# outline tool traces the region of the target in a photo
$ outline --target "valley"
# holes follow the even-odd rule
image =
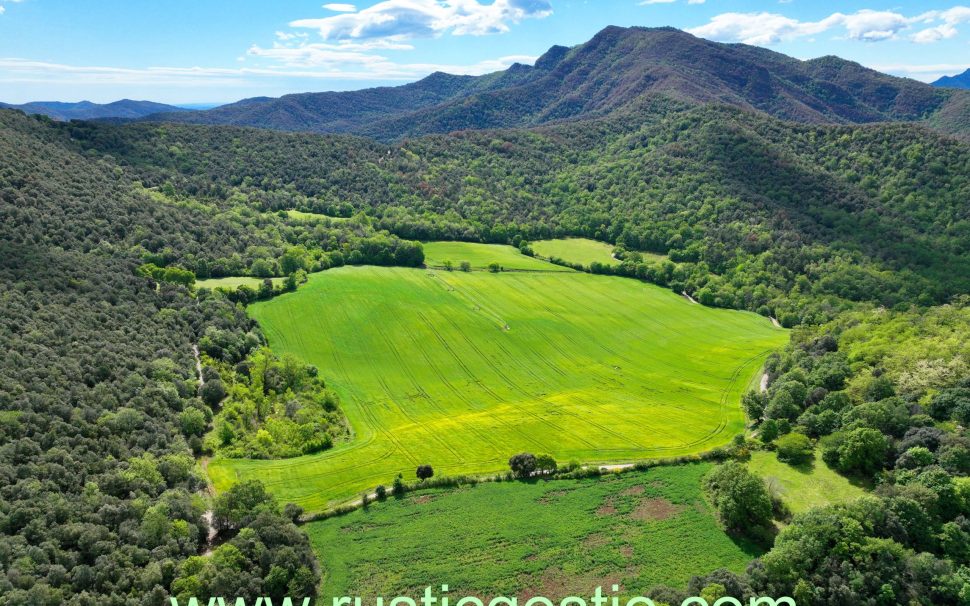
[[[275,351],[292,353],[318,367],[330,387],[336,390],[355,433],[353,441],[317,455],[270,461],[214,459],[208,468],[218,490],[247,479],[259,479],[282,500],[297,503],[309,511],[319,511],[391,481],[399,472],[411,479],[416,465],[429,464],[443,476],[501,472],[510,456],[521,451],[548,453],[561,462],[611,463],[700,453],[724,444],[744,427],[736,402],[758,373],[766,356],[785,342],[788,334],[757,315],[694,306],[673,293],[631,280],[576,272],[526,257],[510,248],[444,244],[454,259],[500,259],[523,270],[499,273],[351,267],[316,274],[296,292],[250,307]],[[427,247],[431,256],[441,247],[433,243]]]

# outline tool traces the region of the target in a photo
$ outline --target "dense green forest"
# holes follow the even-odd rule
[[[614,271],[694,294],[704,304],[754,310],[798,328],[792,347],[772,361],[769,392],[744,400],[762,442],[797,451],[790,434],[804,435],[839,470],[874,484],[874,496],[856,504],[811,511],[795,518],[745,576],[698,579],[697,584],[793,593],[813,604],[905,602],[960,605],[970,601],[968,408],[967,295],[970,290],[970,146],[912,123],[845,126],[793,124],[733,107],[691,105],[651,96],[604,119],[523,130],[464,132],[384,144],[356,137],[276,133],[252,129],[158,124],[60,123],[0,110],[0,336],[5,354],[0,372],[0,604],[154,605],[168,594],[303,595],[314,591],[320,576],[304,534],[293,523],[301,513],[246,483],[215,499],[211,516],[218,544],[208,559],[205,485],[193,456],[226,448],[246,456],[286,456],[328,447],[306,441],[307,423],[338,441],[346,430],[338,404],[304,366],[271,390],[264,379],[285,376],[286,359],[277,359],[240,304],[274,292],[233,295],[191,287],[195,278],[230,276],[292,277],[345,264],[423,265],[422,239],[451,239],[514,244],[558,236],[584,236],[616,244],[624,260]],[[192,345],[200,346],[208,388],[199,388]],[[291,208],[333,216],[306,222],[282,212]],[[667,254],[668,261],[645,261],[636,251]]]
[[[356,222],[412,240],[447,239],[510,243],[570,235],[601,239],[629,249],[668,254],[671,264],[637,263],[635,255],[620,271],[695,294],[707,304],[755,310],[782,319],[786,325],[826,321],[850,302],[871,301],[886,306],[941,303],[970,288],[970,211],[964,203],[970,193],[970,161],[965,144],[914,125],[895,124],[857,127],[799,126],[727,107],[692,108],[656,97],[630,113],[593,122],[524,131],[467,132],[425,138],[389,146],[354,137],[283,134],[252,130],[149,125],[113,126],[78,124],[61,127],[83,153],[122,164],[134,179],[182,198],[230,208],[271,229],[271,211],[294,208],[336,216],[357,216]],[[319,222],[313,230],[281,231],[284,239],[307,248],[336,249],[334,230]],[[167,244],[177,260],[201,276],[230,267],[245,270],[225,257],[200,264],[197,256],[179,258],[177,244]]]

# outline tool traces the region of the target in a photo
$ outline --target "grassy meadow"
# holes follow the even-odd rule
[[[317,221],[326,220],[339,222],[348,220],[348,218],[342,217],[335,217],[328,215],[317,213],[308,212],[291,209],[286,211],[289,218],[302,221]]]
[[[412,481],[416,465],[431,464],[439,476],[505,470],[508,456],[523,451],[551,454],[560,461],[619,462],[696,453],[723,444],[744,427],[739,398],[769,352],[785,343],[788,334],[758,315],[695,306],[669,291],[628,279],[571,272],[471,273],[397,268],[345,267],[313,275],[299,291],[250,306],[251,315],[260,322],[275,352],[291,352],[318,366],[329,386],[337,391],[354,432],[352,441],[322,453],[285,460],[212,460],[208,470],[217,490],[241,479],[258,478],[282,500],[294,502],[316,512],[392,480],[399,471]]]
[[[460,242],[429,242],[423,244],[425,255],[425,264],[432,268],[442,268],[446,261],[451,261],[457,271],[462,261],[466,261],[470,263],[473,270],[486,270],[491,263],[498,263],[504,270],[523,271],[552,271],[567,272],[572,270],[524,255],[517,248],[506,245],[496,245]]]
[[[598,262],[604,265],[617,265],[621,262],[613,257],[614,246],[605,242],[584,238],[565,238],[537,241],[529,244],[537,255],[546,258],[558,258],[571,263],[580,264],[587,267],[594,262]],[[667,257],[650,253],[640,253],[646,261],[663,261]]]
[[[608,591],[613,583],[620,584],[622,596],[636,595],[657,584],[685,587],[691,576],[724,567],[739,573],[758,552],[750,546],[735,543],[719,529],[711,509],[702,497],[701,478],[711,465],[693,464],[611,475],[601,479],[490,483],[448,491],[421,491],[342,516],[309,524],[305,527],[325,572],[321,603],[329,603],[332,596],[418,596],[425,586],[448,583],[451,596],[546,596],[557,602],[567,595],[589,595],[598,584]]]
[[[214,289],[218,288],[234,290],[240,286],[245,285],[257,290],[263,282],[265,278],[243,276],[241,277],[228,277],[197,280],[195,284],[196,288],[205,288]],[[274,286],[281,284],[284,278],[272,278]]]
[[[751,471],[764,478],[771,488],[776,491],[788,505],[793,513],[799,513],[814,507],[849,502],[865,494],[864,489],[851,483],[848,479],[829,468],[817,452],[814,464],[795,467],[778,460],[776,454],[772,452],[759,451],[753,453],[749,466]]]

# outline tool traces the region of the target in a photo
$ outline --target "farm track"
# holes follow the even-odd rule
[[[211,477],[219,490],[240,479],[258,477],[284,501],[294,501],[313,513],[390,482],[398,472],[410,475],[418,464],[432,464],[437,475],[493,473],[502,469],[510,455],[521,451],[548,452],[561,461],[576,460],[605,465],[621,465],[648,458],[695,453],[716,446],[744,427],[738,401],[757,364],[787,337],[759,316],[695,306],[675,294],[631,280],[569,272],[469,273],[363,267],[334,270],[316,275],[297,293],[252,306],[253,316],[259,320],[275,350],[294,353],[317,365],[328,385],[337,390],[354,433],[353,441],[315,455],[277,461],[213,460]]]

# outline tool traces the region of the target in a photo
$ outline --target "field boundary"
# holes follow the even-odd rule
[[[404,484],[404,491],[400,496],[412,492],[423,490],[436,490],[443,493],[466,486],[497,482],[520,482],[559,481],[602,477],[607,475],[643,471],[658,467],[668,467],[700,462],[721,461],[733,458],[726,444],[700,453],[675,457],[660,457],[619,463],[597,462],[583,464],[576,468],[568,468],[552,473],[524,478],[513,478],[510,472],[486,474],[473,474],[454,476],[444,476],[429,481]],[[362,508],[383,502],[377,498],[376,492],[368,492],[366,504],[361,497],[320,511],[301,516],[298,521],[299,524],[307,524],[345,515]],[[383,501],[399,498],[389,494]]]

